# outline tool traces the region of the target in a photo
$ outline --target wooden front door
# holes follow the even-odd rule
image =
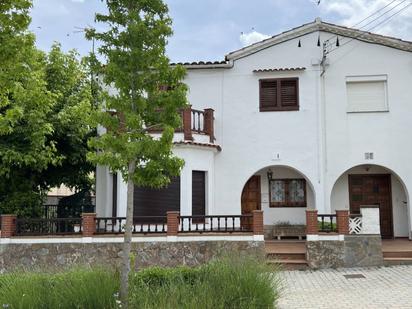
[[[360,213],[360,206],[369,205],[378,205],[380,212],[380,225],[382,238],[393,238],[393,219],[392,212],[391,189],[391,176],[388,174],[381,174],[377,175],[349,175],[349,186],[350,208],[350,213]]]
[[[242,215],[245,214],[250,214],[254,210],[261,210],[261,195],[260,176],[254,175],[248,180],[243,189],[241,197],[241,211]],[[252,222],[251,220],[242,220],[242,226],[250,226]]]

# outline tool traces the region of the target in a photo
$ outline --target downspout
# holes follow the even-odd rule
[[[316,208],[320,210],[324,213],[330,213],[331,211],[330,206],[328,201],[326,181],[327,161],[326,142],[327,144],[326,135],[326,112],[325,75],[327,63],[327,55],[326,46],[327,42],[324,42],[322,51],[321,60],[319,64],[320,68],[319,83],[319,93],[318,100],[319,98],[318,119],[318,162],[319,183],[322,193],[323,191],[322,197],[319,199],[323,205],[321,210],[318,206]]]
[[[322,152],[321,150],[322,172],[322,178],[324,198],[324,211],[327,213],[331,213],[330,201],[328,201],[327,186],[326,182],[327,166],[328,162],[327,157],[327,143],[326,120],[326,93],[325,72],[323,68],[323,73],[320,77],[321,97],[320,111],[321,127],[321,146]]]

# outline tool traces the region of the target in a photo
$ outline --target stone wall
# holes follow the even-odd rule
[[[307,241],[307,259],[308,263],[311,268],[328,268],[351,267],[383,266],[383,262],[381,237],[378,235],[345,235],[344,241],[334,240]]]
[[[7,272],[20,269],[62,269],[77,265],[84,266],[97,266],[120,267],[122,252],[122,243],[14,243],[12,244],[0,244],[0,272]],[[198,241],[176,242],[146,242],[132,243],[132,252],[136,258],[135,268],[147,267],[156,265],[161,266],[173,266],[182,265],[195,266],[206,262],[215,257],[225,254],[251,254],[264,257],[264,241],[226,241],[220,240],[218,241]]]
[[[344,255],[344,241],[332,240],[328,240],[324,241],[307,241],[306,243],[307,251],[306,256],[309,267],[314,268],[337,268],[345,266],[344,261],[345,260]]]
[[[380,235],[346,235],[345,238],[345,263],[346,267],[353,267],[357,266],[361,267],[368,266],[379,266],[383,265],[382,242]]]

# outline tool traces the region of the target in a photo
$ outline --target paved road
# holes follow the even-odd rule
[[[412,266],[391,266],[393,267],[370,268],[356,268],[335,270],[301,271],[285,271],[280,274],[282,286],[281,296],[278,303],[279,309],[299,308],[332,309],[348,308],[352,309],[363,308],[373,309],[394,308],[412,308]],[[351,278],[347,279],[344,275],[362,275],[366,278]]]

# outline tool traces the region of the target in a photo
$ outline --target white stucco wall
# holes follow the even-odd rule
[[[410,204],[408,192],[412,192],[412,165],[410,161],[412,146],[410,135],[412,128],[412,53],[356,40],[344,45],[347,39],[341,36],[341,47],[327,55],[329,64],[324,75],[320,77],[321,67],[311,63],[318,63],[322,56],[322,48],[316,45],[319,34],[321,42],[334,36],[327,32],[314,32],[271,47],[234,61],[232,69],[189,69],[185,82],[189,88],[188,99],[195,109],[211,108],[215,109],[215,129],[216,143],[223,147],[221,152],[213,153],[194,148],[181,150],[176,148],[175,153],[186,160],[186,166],[182,173],[182,212],[190,213],[191,169],[208,170],[208,212],[212,214],[241,214],[241,191],[249,177],[266,167],[275,165],[290,166],[304,174],[312,184],[314,205],[322,213],[332,212],[331,199],[332,189],[337,179],[350,168],[363,164],[375,164],[386,167],[397,174],[406,188],[403,196],[397,179],[392,179],[395,235],[405,236],[411,229],[408,225],[411,220]],[[347,113],[346,80],[347,76],[369,76],[387,75],[388,112],[361,113]],[[279,112],[259,112],[259,78],[299,77],[299,111]],[[344,206],[348,204],[347,189],[342,178],[341,189],[334,192],[332,205]],[[306,67],[304,71],[252,73],[256,69],[285,68]],[[275,216],[283,217],[283,211],[300,222],[303,217],[299,210],[280,210]],[[374,152],[374,160],[365,160],[364,152]],[[267,184],[262,176],[262,195],[267,191]],[[265,217],[265,223],[272,218],[272,210],[266,209],[270,216]],[[303,47],[297,47],[299,38]]]
[[[410,205],[408,192],[412,192],[412,166],[410,162],[410,154],[412,150],[412,142],[409,136],[412,126],[410,119],[412,112],[412,61],[412,53],[406,52],[376,44],[370,44],[355,40],[332,53],[328,56],[330,63],[324,76],[325,90],[325,155],[324,159],[326,163],[325,182],[325,195],[330,196],[335,180],[348,169],[361,164],[375,164],[386,167],[395,173],[399,177],[392,177],[392,184],[395,236],[407,236],[412,229],[408,226],[411,220]],[[377,75],[387,75],[387,85],[388,112],[356,113],[347,113],[347,101],[345,80],[347,76],[375,76]],[[373,160],[365,160],[364,152],[371,152],[375,155]],[[402,192],[399,178],[405,187],[406,192]],[[342,201],[347,196],[343,191]],[[330,36],[325,33],[320,38]],[[330,209],[330,205],[326,204],[325,208]],[[331,199],[325,199],[327,204]]]
[[[206,214],[217,214],[220,212],[214,208],[214,199],[215,187],[213,186],[214,180],[214,159],[216,152],[216,150],[212,148],[201,148],[193,146],[183,145],[179,145],[174,148],[174,153],[180,158],[184,159],[185,163],[181,173],[181,207],[180,211],[182,215],[192,215],[192,171],[206,171]]]
[[[248,178],[262,168],[273,165],[284,165],[291,166],[305,174],[320,191],[319,183],[320,177],[318,159],[319,155],[318,118],[317,102],[318,94],[317,82],[319,74],[318,69],[311,66],[311,57],[315,54],[319,57],[319,49],[314,45],[306,45],[309,50],[299,50],[299,58],[294,52],[290,53],[291,48],[296,49],[297,43],[292,41],[265,50],[235,62],[233,69],[203,70],[190,70],[185,81],[190,89],[189,99],[194,107],[199,108],[214,107],[216,118],[215,122],[218,132],[216,142],[222,146],[222,151],[215,156],[215,199],[217,209],[230,213],[240,214],[240,201],[242,189]],[[259,79],[271,77],[295,77],[299,77],[300,101],[300,110],[296,112],[259,112]],[[299,67],[307,67],[306,71],[296,72],[262,73],[253,73],[254,69],[281,67]],[[304,42],[317,39],[316,34],[311,34]],[[215,85],[214,96],[210,95],[210,88],[211,84]],[[319,200],[317,204],[321,208],[324,203]],[[316,197],[322,198],[322,193]]]

